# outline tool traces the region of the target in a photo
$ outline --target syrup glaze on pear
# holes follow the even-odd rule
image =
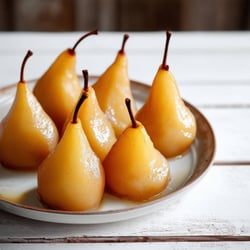
[[[51,119],[45,112],[33,94],[29,89],[24,79],[24,70],[27,60],[34,53],[28,51],[22,63],[20,74],[20,80],[17,85],[16,94],[12,105],[8,113],[1,122],[0,127],[0,160],[3,165],[7,167],[20,169],[33,168],[37,167],[55,147],[58,141],[58,134],[57,129],[54,123]]]
[[[122,133],[125,128],[129,126],[130,122],[125,105],[124,104],[124,99],[127,97],[131,99],[131,103],[134,114],[137,111],[135,102],[132,95],[131,90],[130,81],[128,75],[128,62],[127,57],[125,51],[125,46],[129,37],[126,33],[123,38],[121,49],[118,52],[115,60],[106,70],[99,78],[93,86],[95,90],[97,98],[101,108],[106,115],[110,121],[115,131],[117,138]]]
[[[189,148],[196,136],[196,123],[195,118],[192,113],[181,98],[180,93],[173,75],[169,70],[169,66],[167,64],[167,54],[169,42],[171,36],[171,32],[166,32],[166,41],[163,60],[156,74],[148,97],[145,103],[136,115],[136,119],[142,122],[145,127],[155,146],[159,151],[167,157],[174,157],[182,154]]]
[[[76,53],[75,51],[80,42],[86,38],[92,35],[96,35],[98,33],[96,29],[95,31],[89,32],[82,36],[75,44],[72,48],[67,49],[60,54],[43,75],[37,82],[34,88],[34,93],[45,110],[50,116],[54,121],[57,127],[59,132],[61,132],[65,121],[71,112],[74,108],[79,97],[81,92],[81,87],[80,82],[76,73]]]
[[[95,209],[100,205],[104,193],[105,179],[104,171],[100,161],[91,148],[83,130],[80,119],[78,119],[78,113],[82,104],[87,97],[87,93],[83,93],[79,99],[74,111],[72,120],[68,124],[64,133],[54,152],[47,157],[38,168],[38,192],[42,201],[50,207],[56,209],[71,211],[83,211]]]
[[[168,163],[166,159],[154,146],[143,125],[139,122],[135,120],[131,108],[130,100],[128,97],[125,101],[127,106],[132,125],[124,130],[113,146],[103,162],[103,164],[105,171],[107,188],[112,193],[122,198],[138,201],[143,201],[149,199],[158,194],[165,189],[170,179],[170,173]]]

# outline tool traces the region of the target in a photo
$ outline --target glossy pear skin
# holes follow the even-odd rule
[[[102,162],[110,150],[116,139],[115,133],[111,124],[101,109],[96,98],[95,92],[93,88],[89,85],[87,93],[88,97],[83,103],[79,109],[78,116],[81,121],[82,126],[86,136],[92,148]]]
[[[151,140],[147,134],[143,126],[138,122],[139,127],[135,128],[130,127],[126,129],[118,139],[105,159],[103,165],[105,170],[107,186],[111,192],[120,197],[138,201],[146,200],[159,193],[166,188],[170,178],[170,173],[168,163],[167,161],[159,151],[155,149]]]
[[[42,201],[52,208],[70,211],[83,211],[93,209],[99,206],[103,196],[104,191],[105,179],[103,168],[99,160],[90,147],[82,128],[80,120],[78,119],[77,123],[69,123],[63,135],[54,152],[50,156],[45,159],[38,169],[38,192]]]
[[[60,54],[49,68],[44,74],[37,82],[34,88],[34,93],[37,98],[48,115],[52,118],[56,125],[59,131],[61,131],[65,121],[75,106],[81,92],[80,82],[77,76],[75,68],[76,66],[76,58],[75,53],[72,53],[69,49],[64,51]]]
[[[39,165],[55,147],[58,141],[58,134],[56,126],[50,118],[44,111],[33,94],[28,88],[26,83],[20,82],[17,85],[17,89],[15,98],[11,108],[7,115],[2,121],[0,125],[0,157],[1,163],[7,167],[20,169],[23,168],[33,168]]]
[[[167,157],[175,157],[185,152],[192,143],[196,135],[196,122],[195,118],[189,109],[185,105],[181,97],[172,73],[165,69],[159,68],[152,85],[149,96],[142,108],[137,112],[136,119],[139,120],[144,125],[155,146],[161,153]]]
[[[101,108],[111,122],[114,129],[117,137],[122,133],[124,129],[130,125],[130,119],[127,113],[126,105],[125,107],[124,102],[124,98],[130,98],[132,103],[132,107],[133,113],[136,113],[136,106],[131,93],[130,81],[128,77],[128,62],[125,53],[118,53],[116,58],[113,64],[104,72],[93,86],[95,90],[98,101]]]

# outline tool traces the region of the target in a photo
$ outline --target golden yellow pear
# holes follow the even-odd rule
[[[82,126],[86,136],[92,148],[101,161],[103,161],[107,154],[110,150],[116,139],[115,133],[111,124],[99,106],[95,93],[94,89],[90,86],[88,86],[88,71],[83,69],[84,84],[83,95],[84,93],[87,97],[79,109],[78,116],[81,121]]]
[[[78,77],[76,73],[76,54],[75,50],[79,43],[85,38],[89,36],[97,33],[97,31],[93,31],[88,33],[87,33],[80,38],[71,49],[68,49],[62,52],[43,75],[36,83],[34,89],[34,93],[37,98],[47,113],[54,121],[57,127],[59,132],[61,131],[63,126],[66,119],[74,108],[81,92],[81,88],[80,83]]]
[[[125,33],[123,40],[122,46],[118,53],[114,62],[108,68],[100,77],[93,86],[95,90],[97,98],[101,108],[104,112],[110,121],[115,131],[117,137],[122,133],[125,128],[129,126],[130,120],[127,114],[126,108],[123,104],[124,100],[126,97],[131,99],[133,112],[136,113],[136,106],[134,100],[132,96],[130,82],[128,75],[128,62],[127,57],[124,50],[125,44],[129,36]]]
[[[167,32],[167,36],[165,50],[162,64],[159,68],[154,79],[149,95],[145,103],[136,115],[136,119],[140,121],[144,125],[156,148],[167,157],[174,157],[184,153],[192,143],[196,135],[196,121],[194,116],[182,99],[173,75],[172,75],[166,62],[167,52],[171,33]]]
[[[50,207],[54,209],[73,211],[84,211],[94,209],[99,206],[103,196],[105,183],[105,177],[103,168],[100,161],[91,148],[82,128],[80,119],[78,119],[77,114],[81,104],[87,96],[83,95],[76,106],[72,121],[68,124],[64,133],[54,152],[47,157],[38,168],[38,192],[42,201]]]
[[[138,201],[146,200],[158,194],[165,189],[170,179],[169,165],[166,159],[154,146],[151,140],[143,126],[140,122],[135,121],[130,106],[130,100],[126,98],[126,101],[132,122],[132,126],[125,129],[111,149],[104,161],[103,164],[105,171],[107,187],[112,193],[120,197]]]
[[[27,60],[33,53],[29,50],[22,63],[20,80],[17,86],[16,94],[12,105],[8,113],[0,123],[0,162],[5,166],[11,168],[23,169],[26,168],[35,168],[41,163],[54,148],[58,141],[58,134],[57,129],[54,123],[51,119],[45,112],[27,85],[23,78],[24,67]]]

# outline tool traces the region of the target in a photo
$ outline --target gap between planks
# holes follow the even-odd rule
[[[216,161],[212,164],[215,166],[249,166],[250,168],[250,161]]]
[[[86,236],[78,237],[74,237],[52,238],[10,238],[0,239],[0,243],[135,243],[142,242],[140,243],[147,242],[215,242],[250,241],[250,236],[234,236],[212,235],[197,235],[195,236],[102,236],[90,237]]]
[[[221,108],[226,109],[249,109],[250,107],[250,103],[246,103],[244,104],[198,104],[197,106],[198,108],[211,109],[223,109]]]

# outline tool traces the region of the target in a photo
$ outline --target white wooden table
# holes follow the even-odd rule
[[[201,110],[211,123],[215,131],[217,142],[217,151],[214,164],[204,179],[177,202],[167,208],[163,207],[145,216],[121,222],[96,225],[80,225],[47,223],[24,218],[0,211],[0,249],[83,249],[97,249],[147,249],[151,248],[158,249],[250,249],[250,88],[250,32],[214,33],[201,33],[173,33],[170,46],[168,60],[171,70],[175,76],[183,97]],[[31,60],[35,67],[28,66],[25,73],[26,79],[33,79],[39,77],[59,53],[64,49],[72,46],[75,40],[79,37],[81,33],[0,33],[0,87],[17,82],[19,77],[20,64],[27,49],[33,50],[34,54]],[[165,32],[153,33],[131,33],[126,49],[129,61],[129,74],[131,79],[150,84],[161,61],[165,36]],[[122,40],[122,33],[109,33],[101,32],[98,36],[87,40],[77,48],[77,70],[80,74],[82,68],[87,68],[92,75],[99,75],[113,60]]]

